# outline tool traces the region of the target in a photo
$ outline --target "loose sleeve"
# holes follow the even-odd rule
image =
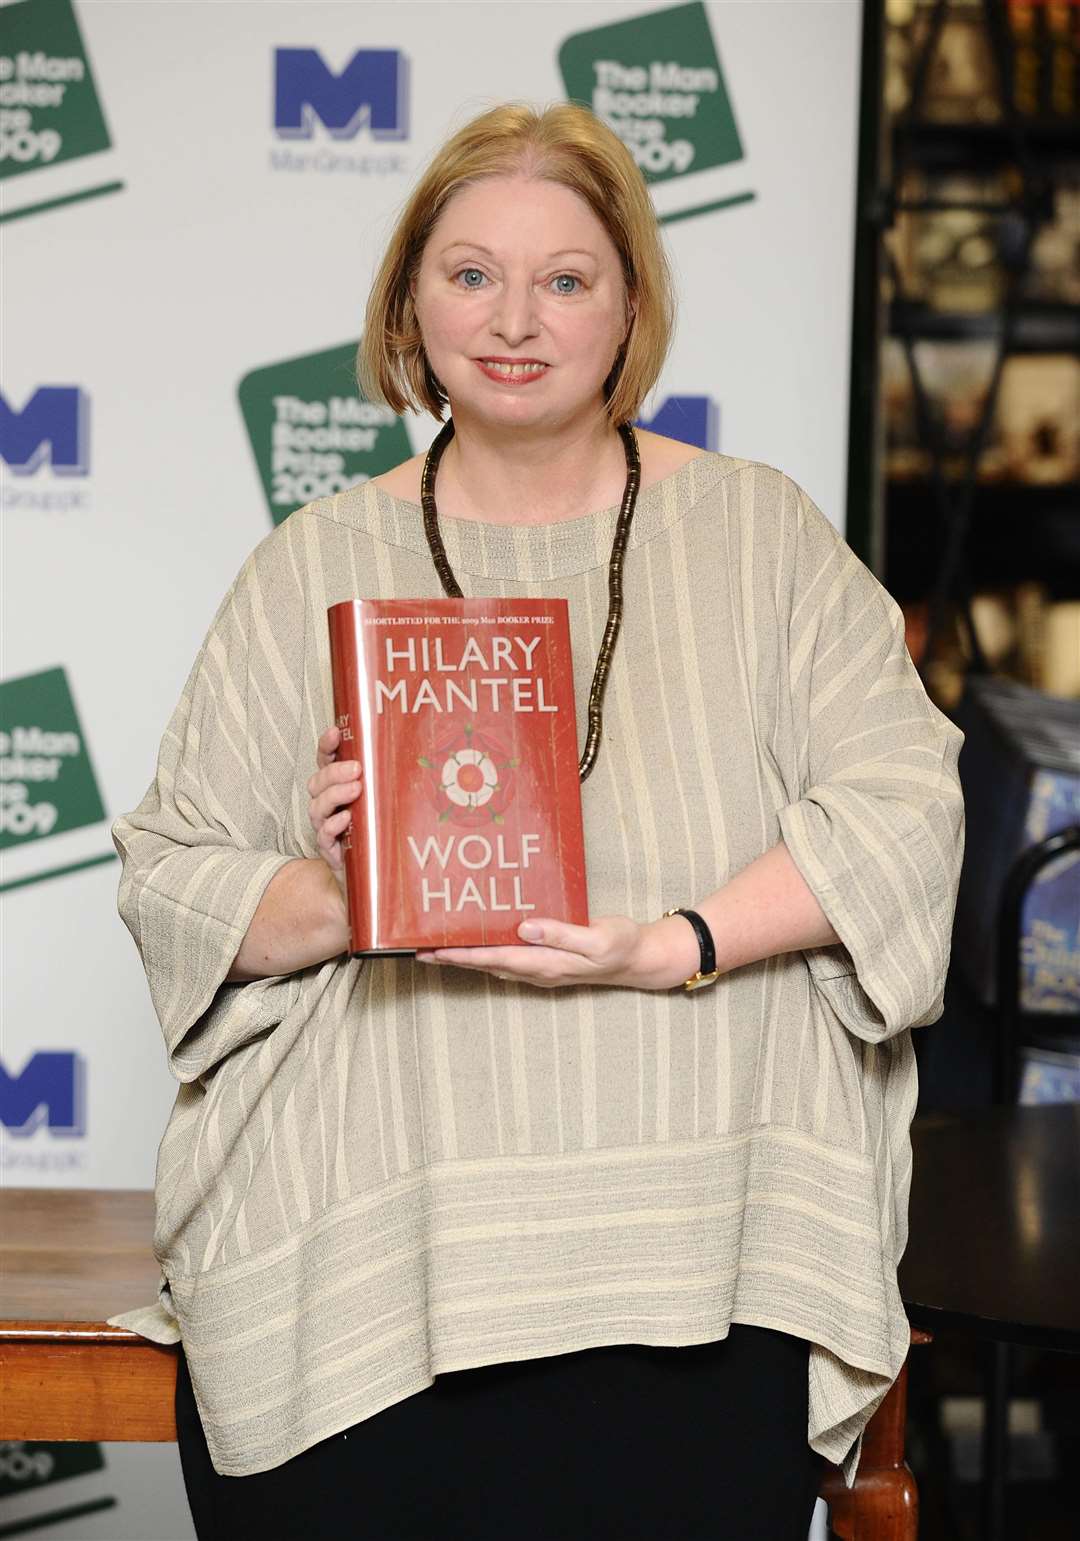
[[[940,1018],[964,839],[964,809],[956,762],[965,736],[929,699],[906,648],[902,611],[804,492],[793,483],[797,511],[794,543],[789,542],[788,674],[800,796],[779,812],[781,834],[793,860],[843,944],[805,952],[812,979],[851,1033],[868,1042],[878,1042]]]
[[[224,982],[264,891],[278,870],[306,852],[286,843],[286,816],[293,790],[302,690],[304,607],[298,579],[283,554],[282,526],[252,552],[217,610],[161,741],[156,773],[137,809],[115,820],[110,831],[122,864],[117,907],[138,948],[167,1048],[170,1069],[179,1082],[194,1081],[241,1044],[280,1022],[300,990],[299,974],[228,983]]]

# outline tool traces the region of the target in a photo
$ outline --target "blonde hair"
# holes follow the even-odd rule
[[[626,145],[589,108],[562,102],[540,110],[523,103],[508,103],[488,110],[465,124],[437,151],[399,217],[370,292],[356,365],[357,381],[366,398],[384,403],[396,412],[427,410],[440,421],[449,398],[428,363],[410,290],[428,240],[448,200],[462,187],[490,177],[520,174],[558,184],[579,193],[605,228],[620,256],[628,295],[635,307],[628,335],[602,388],[607,412],[613,425],[632,421],[658,377],[671,344],[675,315],[674,288],[654,209],[643,177]]]

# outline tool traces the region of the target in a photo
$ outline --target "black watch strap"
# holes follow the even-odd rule
[[[677,914],[684,916],[692,925],[698,938],[700,953],[700,972],[685,984],[687,988],[709,982],[717,975],[715,947],[711,932],[703,917],[695,911],[687,908],[676,908],[664,912],[666,916]]]

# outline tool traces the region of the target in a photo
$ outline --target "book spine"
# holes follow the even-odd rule
[[[332,606],[328,610],[334,718],[342,733],[336,758],[357,760],[361,769],[361,792],[351,805],[352,817],[341,837],[352,954],[369,951],[377,944],[373,932],[375,897],[372,890],[372,875],[378,869],[377,825],[373,815],[376,771],[370,752],[370,694],[359,601],[348,601]]]

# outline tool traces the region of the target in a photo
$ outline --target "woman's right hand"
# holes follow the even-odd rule
[[[317,771],[309,780],[309,818],[314,829],[320,854],[332,869],[344,895],[345,890],[344,859],[341,847],[341,836],[350,824],[352,813],[351,805],[362,789],[362,768],[357,760],[339,761],[335,758],[341,741],[341,730],[334,724],[322,734],[317,745]]]

